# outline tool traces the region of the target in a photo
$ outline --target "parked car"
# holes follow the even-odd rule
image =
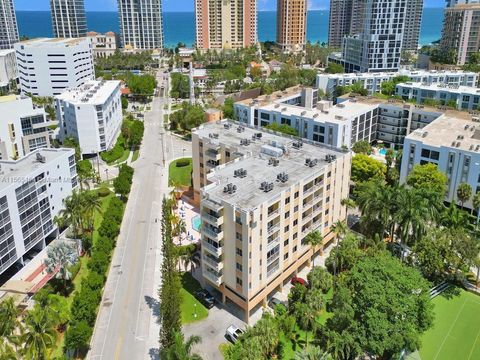
[[[303,286],[308,287],[308,283],[305,279],[298,277],[293,277],[290,282],[291,282],[292,285],[295,286],[298,284]]]
[[[278,305],[284,305],[284,303],[282,301],[275,297],[273,297],[269,300],[268,305],[269,307],[273,309]]]
[[[236,326],[237,325],[231,325],[227,328],[225,336],[230,342],[235,343],[239,337],[243,334],[244,334],[244,331]]]
[[[195,297],[207,308],[210,309],[214,306],[215,302],[215,299],[207,290],[203,289],[201,290],[200,290],[195,293]]]

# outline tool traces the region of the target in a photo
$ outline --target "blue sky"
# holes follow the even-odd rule
[[[117,0],[85,0],[86,11],[115,11],[117,8]],[[15,6],[17,10],[49,10],[49,0],[14,0]],[[193,11],[193,0],[163,0],[164,11]],[[276,7],[276,0],[258,0],[258,6],[259,10],[274,10]],[[329,0],[309,0],[310,9],[323,9],[328,8]],[[424,0],[426,7],[443,7],[444,1],[442,0]]]

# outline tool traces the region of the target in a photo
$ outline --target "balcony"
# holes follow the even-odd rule
[[[213,228],[207,226],[203,226],[200,231],[212,239],[217,240],[219,240],[223,238],[223,231]]]
[[[203,271],[203,276],[211,282],[217,285],[218,286],[220,286],[223,280],[223,272],[218,272],[212,269],[208,266],[206,266]]]
[[[311,185],[313,186],[310,186],[310,187],[306,189],[304,187],[303,194],[305,196],[306,196],[312,192],[314,190],[315,186]]]
[[[271,250],[274,247],[279,244],[280,236],[277,236],[273,238],[268,240],[267,251]]]
[[[276,231],[280,229],[280,227],[278,223],[274,225],[268,227],[267,231],[268,235],[270,235],[274,233]]]
[[[207,167],[214,168],[219,165],[219,162],[217,161],[210,160],[206,161],[206,163]]]
[[[208,149],[205,153],[208,158],[215,160],[215,161],[220,160],[221,156],[221,154],[216,150],[212,149]]]
[[[221,256],[223,252],[222,250],[223,250],[221,246],[217,247],[216,247],[209,243],[205,241],[202,241],[201,245],[203,249],[207,250],[208,252],[217,257]]]
[[[218,215],[218,216],[211,215],[211,213],[202,212],[202,221],[205,221],[216,227],[217,227],[223,224],[223,216]]]
[[[223,262],[221,261],[217,261],[214,259],[208,256],[204,255],[202,259],[206,263],[211,267],[218,272],[220,272],[223,268]]]
[[[202,202],[202,206],[212,210],[215,212],[218,212],[223,209],[223,205],[219,204],[208,199],[203,199]]]
[[[278,208],[268,213],[268,218],[271,218],[279,214],[280,209]]]

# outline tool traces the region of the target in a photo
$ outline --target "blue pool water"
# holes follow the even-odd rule
[[[196,216],[192,218],[192,228],[198,232],[200,231],[201,223],[201,217],[198,215],[196,215]]]
[[[383,148],[379,150],[379,154],[383,156],[385,156],[387,151],[387,149]]]

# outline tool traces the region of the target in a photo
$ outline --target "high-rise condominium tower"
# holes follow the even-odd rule
[[[163,48],[163,29],[162,6],[161,0],[118,0],[121,34],[121,42],[124,47],[135,49],[141,49],[145,50],[152,49],[159,49]]]
[[[257,42],[257,13],[256,0],[195,0],[196,34],[196,46],[200,49],[226,49],[247,47],[253,45]]]
[[[329,32],[329,45],[333,47],[340,47],[342,43],[342,39],[346,36],[357,35],[363,32],[366,19],[366,8],[369,0],[331,0],[330,5]],[[423,6],[423,0],[402,0],[406,5],[407,11],[404,19],[403,34],[403,50],[416,50],[418,46]],[[385,3],[393,3],[398,2],[395,0],[390,0]]]
[[[86,17],[85,13],[84,0],[50,0],[51,15],[53,31],[55,37],[70,38],[82,37],[86,36],[87,30]]]
[[[304,49],[306,41],[306,31],[307,9],[307,0],[277,0],[277,42],[281,47],[283,51],[290,52],[296,52],[301,51]]]
[[[467,63],[470,55],[480,50],[480,3],[471,3],[469,4],[460,4],[450,7],[445,10],[445,16],[441,42],[440,46],[442,51],[447,56],[452,58],[448,59],[460,65]]]
[[[17,25],[15,12],[13,2],[13,0],[0,0],[0,49],[8,49],[13,48],[13,44],[19,40],[18,30]]]

